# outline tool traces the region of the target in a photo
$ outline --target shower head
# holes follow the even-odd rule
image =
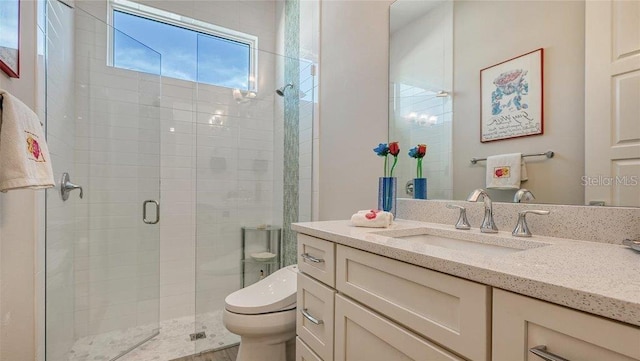
[[[284,86],[280,88],[276,89],[276,94],[282,97],[285,95],[285,90],[290,87],[292,88],[294,87],[293,83],[289,83]]]

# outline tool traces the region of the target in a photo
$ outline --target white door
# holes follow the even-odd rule
[[[629,206],[640,206],[640,1],[623,1],[586,1],[585,63],[586,67],[585,88],[586,117],[585,146],[586,173],[582,181],[585,186],[585,202],[604,201],[606,205]]]

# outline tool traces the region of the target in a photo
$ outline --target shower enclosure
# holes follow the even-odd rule
[[[314,62],[299,59],[299,5],[298,1],[266,2],[192,2],[195,9],[218,13],[234,13],[236,5],[257,19],[272,16],[273,20],[234,24],[259,34],[260,47],[251,49],[255,54],[255,74],[247,88],[233,88],[211,84],[198,80],[213,69],[197,65],[197,79],[187,80],[164,76],[163,52],[108,24],[107,1],[76,1],[73,8],[57,0],[42,2],[46,8],[46,108],[47,134],[56,178],[68,172],[71,182],[83,187],[83,197],[75,190],[63,202],[59,188],[47,191],[46,252],[46,360],[167,360],[237,344],[240,338],[226,331],[220,320],[226,295],[240,288],[243,277],[248,284],[259,279],[261,273],[278,268],[259,263],[241,251],[241,228],[281,228],[280,266],[295,263],[295,241],[289,223],[311,219],[313,112],[317,98]],[[212,35],[197,33],[197,64],[206,64],[211,57]],[[114,38],[131,56],[134,65],[120,66],[111,49]],[[259,248],[265,241],[259,231],[251,241]],[[283,97],[275,92],[282,87]]]

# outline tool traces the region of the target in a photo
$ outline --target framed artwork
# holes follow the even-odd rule
[[[543,49],[541,48],[486,68],[480,71],[481,117],[480,131],[481,143],[526,136],[543,134]]]
[[[0,0],[0,69],[11,77],[19,78],[19,44],[20,40],[19,31],[19,22],[20,4],[19,0]]]

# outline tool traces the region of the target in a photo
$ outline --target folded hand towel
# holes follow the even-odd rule
[[[525,157],[521,157],[521,164],[520,168],[521,172],[520,179],[521,182],[524,182],[528,180],[528,177],[526,165],[524,158]]]
[[[42,126],[36,114],[18,99],[0,88],[0,96],[2,100],[0,111],[0,191],[5,192],[12,189],[29,188],[37,189],[42,188],[49,188],[55,185],[49,154]]]
[[[526,167],[524,173],[522,172],[524,164],[521,153],[502,154],[501,155],[491,156],[487,157],[486,178],[486,187],[489,189],[519,189],[521,181],[526,180]],[[521,178],[524,175],[525,179]]]
[[[354,226],[363,227],[385,228],[390,226],[393,221],[393,214],[386,212],[378,210],[370,210],[366,211],[359,211],[351,217],[351,222]]]

